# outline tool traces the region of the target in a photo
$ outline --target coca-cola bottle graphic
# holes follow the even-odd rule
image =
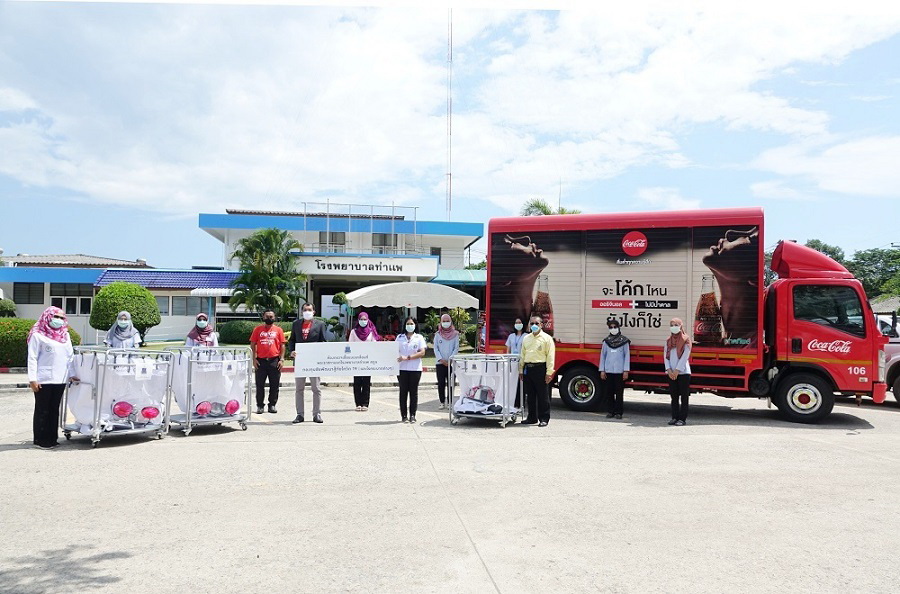
[[[701,294],[697,305],[693,331],[695,343],[699,346],[722,346],[724,333],[721,310],[716,294],[717,287],[714,275],[703,275],[702,279]]]
[[[543,331],[552,336],[554,333],[554,322],[552,305],[549,294],[549,279],[547,275],[539,275],[536,281],[534,299],[532,309],[533,315],[538,315],[542,318],[543,326]]]

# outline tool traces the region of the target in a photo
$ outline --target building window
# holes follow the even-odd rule
[[[91,311],[93,294],[94,288],[92,284],[86,283],[50,283],[50,287],[51,305],[63,309],[67,315],[89,315]]]
[[[441,248],[439,247],[432,247],[431,246],[430,251],[431,256],[437,256],[439,265],[440,265],[441,261]]]
[[[205,312],[203,297],[172,296],[171,301],[171,315],[176,316],[194,316],[201,312]]]
[[[161,316],[165,316],[169,315],[169,296],[157,296],[155,297]]]
[[[44,305],[44,283],[13,283],[13,301],[19,305]]]
[[[396,252],[397,244],[397,234],[376,233],[372,233],[372,240],[373,252],[383,254]]]

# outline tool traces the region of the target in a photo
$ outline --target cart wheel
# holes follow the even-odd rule
[[[505,428],[507,421],[505,420],[501,420],[500,422],[500,426],[501,428]]]
[[[98,441],[92,441],[91,446],[93,448],[97,448],[97,447],[99,443]]]
[[[451,424],[453,425],[457,425],[459,422],[459,418],[457,417],[452,417],[451,420]]]
[[[184,432],[185,437],[189,436],[192,430],[193,429],[187,428],[189,429],[185,429]]]
[[[511,417],[511,421],[512,423],[516,423],[517,421],[517,417],[518,416],[514,415]]]
[[[246,431],[247,429],[248,428],[246,423],[241,421],[240,426],[243,431]]]
[[[67,441],[70,440],[71,440],[71,432],[67,431],[63,433]]]
[[[222,423],[216,423],[217,426],[222,426]]]
[[[163,433],[159,432],[156,435],[156,439],[159,440],[161,440],[163,437]]]

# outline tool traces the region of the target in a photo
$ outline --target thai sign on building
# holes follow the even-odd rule
[[[310,254],[297,257],[299,269],[309,276],[325,276],[406,277],[418,277],[430,279],[436,276],[438,271],[438,258],[433,256],[417,257],[395,257],[387,256]]]

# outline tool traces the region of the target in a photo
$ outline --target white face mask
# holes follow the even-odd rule
[[[517,331],[521,331],[523,328],[523,324],[521,323],[516,323],[514,326]]]
[[[196,323],[197,327],[202,329],[207,327],[209,321],[205,320],[198,320]]]
[[[362,327],[366,327],[368,323],[368,320],[366,319],[360,319],[358,322],[359,326]]]
[[[415,328],[415,325],[409,324],[408,323],[405,327],[407,332],[410,333],[414,332]]]
[[[681,332],[681,326],[679,325],[671,325],[670,328],[670,332],[673,334],[677,334]]]
[[[129,321],[127,320],[121,320],[121,319],[117,321],[118,326],[123,329],[128,327],[129,325]]]
[[[308,321],[313,319],[314,315],[313,311],[306,310],[302,312],[302,315],[303,319]]]
[[[442,327],[446,329],[450,328],[452,322],[446,322],[446,321],[441,323]]]
[[[619,329],[614,327],[609,329],[609,333],[612,335],[618,335],[620,331]]]
[[[52,318],[49,322],[49,324],[52,328],[57,329],[61,328],[61,327],[65,326],[66,322],[63,320],[56,318]]]

